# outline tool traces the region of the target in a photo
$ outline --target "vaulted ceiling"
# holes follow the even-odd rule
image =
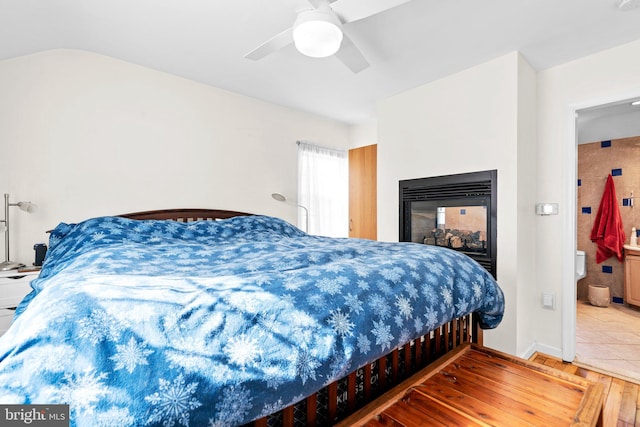
[[[378,100],[517,50],[537,70],[543,69],[625,43],[640,39],[640,9],[638,0],[413,0],[367,18],[345,25],[344,31],[362,52],[371,66],[355,74],[335,57],[316,59],[303,56],[290,45],[258,61],[246,59],[244,55],[271,37],[292,25],[298,11],[311,8],[308,0],[0,0],[0,60],[57,48],[81,49],[113,57],[277,104],[322,115],[349,123],[358,123],[375,117],[375,104]],[[623,9],[617,7],[620,1],[626,3]],[[367,0],[383,3],[388,0]],[[343,2],[363,0],[337,0]]]

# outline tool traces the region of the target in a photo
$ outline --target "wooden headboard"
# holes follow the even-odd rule
[[[164,210],[155,210],[131,213],[119,215],[118,216],[130,219],[139,220],[145,220],[149,219],[158,220],[172,220],[182,222],[190,222],[198,220],[210,220],[225,219],[240,216],[249,216],[254,214],[242,212],[225,210],[205,209],[168,209]]]

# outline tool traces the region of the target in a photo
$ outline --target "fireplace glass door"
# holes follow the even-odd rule
[[[420,201],[410,202],[411,220],[411,242],[420,243],[445,247],[466,253],[487,254],[487,232],[488,222],[486,201],[482,200],[465,200],[464,203],[453,201],[445,203],[439,203],[427,201]]]
[[[496,277],[497,232],[497,199],[496,195],[497,181],[497,170],[424,178],[400,181],[400,241],[419,243],[444,247],[464,253],[474,259]]]

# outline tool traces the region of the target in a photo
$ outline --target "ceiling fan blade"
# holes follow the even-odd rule
[[[246,58],[254,60],[258,60],[292,43],[293,43],[293,29],[289,28],[273,37],[255,49],[245,55],[245,59]]]
[[[330,4],[331,8],[341,20],[344,23],[354,22],[382,12],[408,2],[412,0],[338,0]]]
[[[360,51],[352,41],[346,34],[343,34],[343,38],[340,49],[334,55],[345,64],[353,73],[357,73],[363,70],[369,66],[368,62]]]

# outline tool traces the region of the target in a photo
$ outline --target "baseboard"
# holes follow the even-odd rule
[[[519,357],[525,359],[529,359],[534,353],[538,352],[561,359],[562,357],[562,350],[558,348],[549,346],[545,344],[537,343],[539,342],[533,342]]]
[[[518,355],[518,357],[525,359],[530,359],[532,355],[536,352],[536,344],[535,342],[531,344],[525,351]]]

